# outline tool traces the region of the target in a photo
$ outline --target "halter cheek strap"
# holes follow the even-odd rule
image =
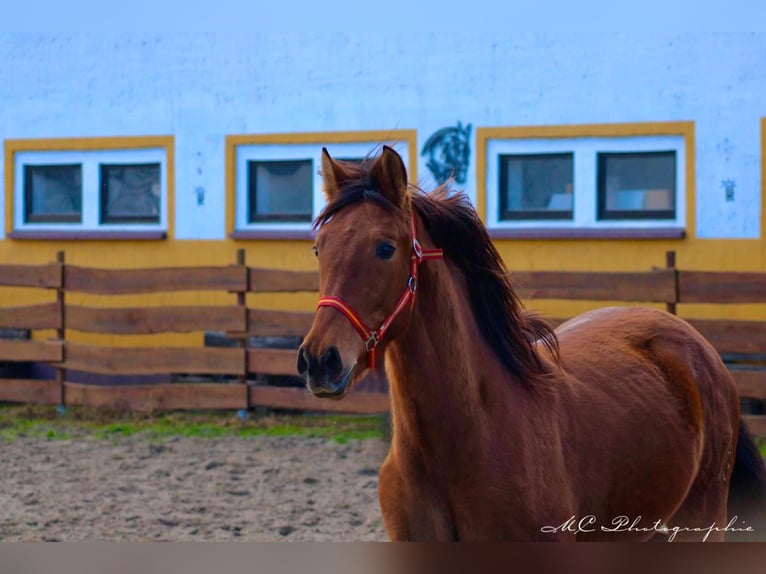
[[[406,287],[396,303],[393,310],[382,322],[377,329],[370,329],[352,307],[338,297],[330,296],[324,297],[319,300],[317,308],[326,307],[333,307],[344,315],[359,334],[364,342],[367,353],[367,359],[369,370],[375,370],[376,348],[383,339],[386,333],[394,321],[408,305],[413,306],[417,289],[417,271],[420,264],[425,261],[443,259],[443,249],[435,249],[423,250],[416,236],[416,226],[415,217],[413,213],[412,222],[412,248],[410,260],[410,272]]]

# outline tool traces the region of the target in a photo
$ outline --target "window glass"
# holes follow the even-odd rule
[[[153,223],[159,223],[160,217],[161,186],[160,181],[161,168],[159,163],[149,163],[147,164],[101,164],[100,168],[101,178],[101,222],[106,223],[125,223],[130,222]]]
[[[249,190],[249,222],[274,221],[308,222],[312,221],[313,163],[310,159],[296,161],[248,161]]]
[[[24,213],[26,222],[80,222],[82,215],[82,169],[80,164],[72,165],[24,165]]]
[[[573,154],[569,153],[546,154],[500,155],[500,219],[571,219],[573,215]]]
[[[598,193],[599,219],[675,219],[675,207],[676,153],[673,151],[663,152],[620,153],[598,153]]]

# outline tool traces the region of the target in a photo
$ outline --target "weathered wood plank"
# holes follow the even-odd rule
[[[0,361],[19,362],[61,362],[63,355],[63,344],[59,341],[8,340],[0,340]]]
[[[743,419],[744,419],[751,433],[756,436],[762,437],[766,437],[766,415],[743,415]]]
[[[252,292],[317,292],[319,283],[317,271],[296,271],[256,268],[248,268],[249,276],[249,290]]]
[[[97,308],[72,305],[66,305],[67,327],[78,331],[118,334],[147,334],[171,332],[187,332],[211,330],[218,331],[242,331],[246,325],[246,314],[243,308],[235,306],[181,306],[159,307]]]
[[[0,327],[4,328],[23,329],[57,329],[61,327],[61,315],[58,303],[53,302],[51,303],[14,307],[6,307],[0,308]]]
[[[248,373],[254,373],[276,375],[293,375],[297,376],[297,350],[281,349],[255,348],[247,349],[247,369]]]
[[[721,353],[766,353],[766,321],[754,321],[719,319],[685,319]]]
[[[98,294],[118,294],[213,290],[230,291],[242,291],[246,290],[247,272],[245,267],[238,266],[131,269],[105,269],[87,268],[67,265],[65,269],[65,283],[67,291],[71,291]]]
[[[730,371],[737,385],[737,389],[740,396],[757,399],[766,399],[766,370],[743,370],[738,369]]]
[[[359,414],[374,414],[387,412],[390,407],[389,397],[386,393],[353,391],[341,400],[319,399],[313,396],[307,389],[291,387],[273,387],[256,385],[249,387],[250,393],[249,402],[250,406],[261,406],[308,411],[339,412]]]
[[[246,409],[248,404],[247,385],[233,384],[199,383],[177,383],[130,386],[112,386],[90,385],[68,382],[64,384],[66,404],[131,411],[152,411],[214,409]]]
[[[102,374],[133,374],[138,375],[178,373],[187,374],[226,374],[239,375],[244,374],[244,350],[231,348],[169,347],[143,347],[129,348],[101,346],[67,343],[66,348],[66,360],[63,366],[67,369]]]
[[[679,302],[684,303],[766,303],[766,273],[750,272],[713,272],[691,271],[678,271],[679,289]]]
[[[304,336],[310,330],[315,314],[311,312],[284,311],[248,308],[247,313],[247,333],[256,336]]]
[[[608,300],[638,302],[675,302],[675,272],[669,269],[658,269],[645,272],[571,272],[549,271],[515,271],[510,275],[519,288],[520,294],[525,298],[542,299],[589,300]]]
[[[36,287],[41,288],[56,288],[61,286],[61,266],[55,263],[39,265],[0,265],[0,286]]]
[[[9,379],[0,379],[0,402],[5,402],[46,405],[58,404],[60,397],[60,387],[57,381],[53,380]]]

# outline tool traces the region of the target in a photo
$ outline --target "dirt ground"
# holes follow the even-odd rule
[[[286,437],[236,437],[202,438],[174,437],[149,441],[140,435],[103,440],[84,437],[61,440],[21,437],[10,443],[0,441],[0,541],[386,541],[377,498],[378,470],[388,446],[379,439],[351,440],[344,445],[324,438]]]

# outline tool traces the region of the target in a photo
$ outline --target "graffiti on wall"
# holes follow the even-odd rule
[[[443,184],[451,178],[460,185],[465,184],[470,158],[470,142],[471,124],[462,125],[459,121],[456,126],[447,126],[436,131],[428,138],[421,151],[421,157],[428,157],[427,166],[438,183]]]

